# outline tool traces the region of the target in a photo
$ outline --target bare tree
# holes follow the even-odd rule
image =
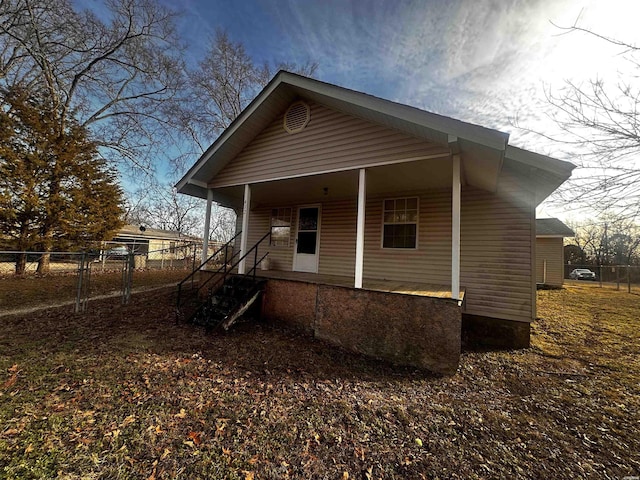
[[[546,93],[548,100],[554,109],[552,117],[563,133],[562,138],[550,137],[551,139],[571,146],[573,151],[583,152],[582,160],[573,158],[582,166],[582,173],[565,188],[562,198],[565,202],[580,203],[601,212],[614,211],[629,218],[640,216],[640,120],[638,116],[640,111],[640,85],[637,81],[640,73],[640,47],[632,43],[605,36],[581,27],[577,22],[570,27],[562,28],[566,33],[575,35],[582,34],[596,37],[619,49],[621,59],[629,64],[637,73],[629,76],[619,75],[617,82],[613,84],[602,79],[595,79],[585,83],[567,82],[565,87],[559,91]]]
[[[309,61],[302,65],[279,62],[258,64],[247,54],[242,43],[232,41],[226,31],[219,29],[209,46],[205,57],[194,71],[190,73],[190,100],[183,105],[181,126],[198,150],[192,154],[201,154],[216,137],[235,120],[242,111],[269,81],[276,70],[284,69],[309,76],[314,74],[318,65]],[[177,160],[177,170],[185,171],[185,158]]]
[[[233,210],[219,205],[216,205],[212,208],[209,240],[227,243],[236,234],[236,223],[237,215]]]
[[[575,237],[569,240],[568,245],[574,245],[579,248],[583,259],[588,263],[595,265],[606,265],[637,264],[640,251],[640,226],[634,221],[622,216],[606,215],[595,221],[575,222],[570,224],[575,233]]]
[[[79,11],[70,0],[0,0],[0,86],[20,85],[24,88],[46,91],[55,110],[60,112],[60,131],[64,131],[66,123],[75,117],[82,128],[88,128],[100,150],[118,160],[127,159],[127,164],[147,168],[154,155],[150,147],[159,139],[158,130],[167,127],[169,103],[174,100],[183,80],[180,42],[174,27],[175,13],[152,0],[103,0],[107,13],[100,18],[89,10]]]
[[[130,194],[125,208],[126,214],[125,218],[127,223],[137,225],[142,225],[179,232],[183,234],[197,236],[201,235],[204,218],[204,203],[199,199],[178,194],[171,183],[160,183],[155,181],[144,187]]]

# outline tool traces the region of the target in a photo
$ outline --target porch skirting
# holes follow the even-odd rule
[[[441,374],[453,374],[457,370],[461,349],[461,308],[456,300],[385,292],[300,281],[268,279],[263,297],[262,315],[265,320],[306,330],[318,338],[350,350],[401,365],[417,367]]]

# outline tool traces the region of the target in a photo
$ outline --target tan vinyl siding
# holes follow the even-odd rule
[[[563,238],[538,238],[536,241],[536,282],[554,286],[562,286],[564,269],[563,250]],[[546,262],[546,280],[544,270],[545,260]]]
[[[327,202],[322,205],[320,246],[319,273],[329,275],[355,276],[356,225],[357,213],[357,203],[354,199],[350,201]]]
[[[449,155],[448,147],[433,144],[369,122],[311,103],[311,119],[305,129],[299,133],[289,134],[283,129],[283,115],[280,115],[264,130],[232,161],[219,172],[212,180],[210,186],[218,187],[266,181],[271,179],[292,177],[322,172],[352,168],[405,159],[422,157],[439,154]]]
[[[500,179],[498,194],[471,188],[463,190],[461,221],[461,285],[466,288],[466,313],[492,317],[525,321],[531,321],[533,316],[532,290],[533,286],[531,278],[532,272],[532,194],[522,188],[523,181],[505,167]]]

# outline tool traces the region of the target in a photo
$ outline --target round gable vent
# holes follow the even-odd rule
[[[291,134],[301,132],[306,126],[310,119],[310,109],[309,105],[301,101],[297,101],[288,108],[284,116],[283,126],[286,131]]]

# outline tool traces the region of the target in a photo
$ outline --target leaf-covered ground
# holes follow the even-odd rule
[[[20,276],[10,275],[0,276],[0,316],[10,311],[55,304],[57,305],[74,301],[77,295],[78,279],[77,271],[65,273],[55,273],[43,276],[30,275]],[[150,288],[179,282],[190,272],[183,269],[165,269],[163,270],[134,270],[132,285],[133,289],[144,288]],[[101,272],[97,268],[91,273],[89,293],[90,298],[111,293],[118,293],[122,288],[123,276],[121,270],[116,270]]]
[[[226,335],[205,335],[202,330],[186,325],[175,325],[172,294],[159,291],[139,295],[126,308],[111,299],[94,303],[89,314],[77,317],[62,308],[21,317],[4,317],[0,342],[0,478],[131,478],[150,479],[173,478],[332,478],[336,479],[419,478],[617,478],[640,474],[640,296],[573,286],[564,290],[539,292],[539,321],[535,324],[532,349],[517,351],[465,352],[457,375],[444,378],[382,364],[267,325],[247,324]]]

